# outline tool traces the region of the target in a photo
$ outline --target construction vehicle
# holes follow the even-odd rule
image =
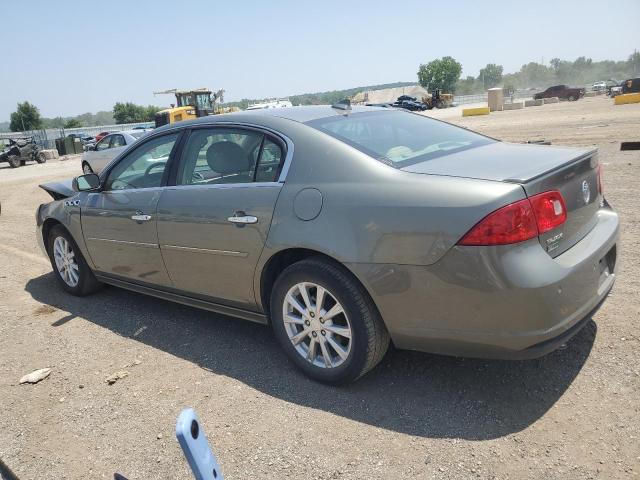
[[[428,109],[439,108],[437,109],[451,107],[453,103],[453,94],[441,93],[439,89],[435,89],[431,94],[422,97],[422,102],[427,105]]]
[[[172,89],[158,92],[154,92],[154,95],[161,94],[174,94],[176,99],[176,104],[172,104],[170,108],[162,110],[156,113],[155,118],[155,125],[156,127],[184,120],[196,118],[221,113],[216,110],[215,105],[216,101],[223,101],[224,90],[222,89],[214,93],[210,90],[205,88],[190,90],[184,90]]]

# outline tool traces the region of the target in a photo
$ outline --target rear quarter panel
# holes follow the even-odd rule
[[[499,182],[404,172],[386,165],[331,137],[300,124],[289,135],[295,146],[295,153],[281,194],[277,202],[272,223],[264,250],[256,270],[256,292],[260,291],[260,273],[270,258],[279,251],[291,248],[307,248],[323,253],[343,263],[361,263],[427,265],[435,263],[474,225],[486,215],[500,207],[523,198],[525,194],[521,186]],[[311,220],[302,220],[295,214],[296,196],[306,188],[318,189],[322,195],[321,212]]]

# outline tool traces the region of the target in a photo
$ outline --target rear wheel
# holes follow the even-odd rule
[[[90,269],[73,239],[66,229],[60,225],[56,225],[51,229],[47,243],[50,260],[56,276],[64,290],[76,296],[83,296],[94,292],[101,288],[102,284],[97,280]]]
[[[94,173],[91,167],[87,162],[83,162],[82,167],[84,174],[90,174]]]
[[[19,167],[22,163],[19,156],[15,155],[9,155],[8,159],[7,160],[11,168],[15,168]]]
[[[328,383],[344,383],[356,380],[375,367],[386,353],[389,343],[389,335],[371,298],[359,283],[341,267],[319,258],[311,258],[291,265],[278,277],[271,295],[271,318],[275,336],[291,360],[311,378]]]

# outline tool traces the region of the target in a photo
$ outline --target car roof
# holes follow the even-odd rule
[[[345,110],[327,105],[319,105],[315,106],[302,106],[278,108],[259,109],[247,111],[235,112],[218,115],[202,117],[195,119],[180,122],[180,126],[186,127],[192,125],[206,124],[229,121],[238,122],[255,122],[257,117],[276,117],[304,123],[323,118],[338,116],[342,116],[373,111],[388,112],[390,110],[384,107],[364,106],[353,106],[349,109]],[[169,124],[154,130],[157,132],[173,128],[177,124]]]

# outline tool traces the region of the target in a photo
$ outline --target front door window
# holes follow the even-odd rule
[[[161,186],[166,165],[178,139],[179,134],[175,133],[152,139],[141,145],[119,161],[109,173],[105,186],[105,190],[115,190],[149,188]]]

